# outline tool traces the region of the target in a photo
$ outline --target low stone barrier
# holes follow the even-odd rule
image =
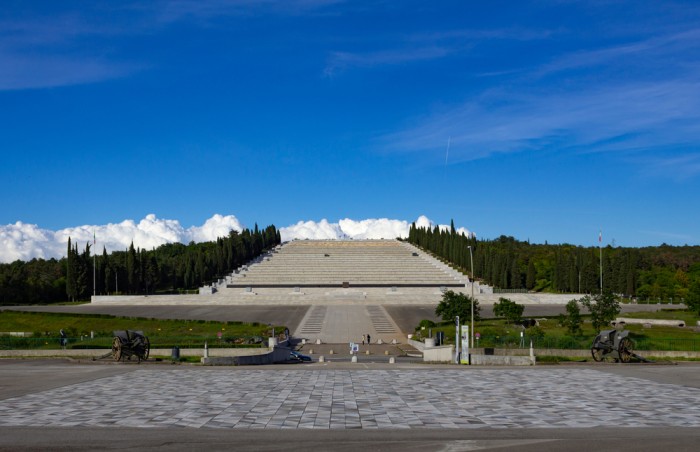
[[[420,341],[414,340],[409,338],[407,341],[409,345],[413,346],[413,347],[422,352],[426,347],[424,343]]]
[[[38,350],[17,349],[13,350],[0,350],[0,358],[27,357],[60,357],[83,358],[95,358],[103,355],[110,351],[109,349],[94,349]],[[209,357],[229,357],[252,356],[270,353],[267,348],[208,348]],[[204,355],[204,348],[180,348],[180,356],[195,357]],[[172,349],[156,348],[152,348],[149,353],[150,359],[156,356],[165,356],[170,357],[172,353]]]
[[[212,356],[210,348],[210,357],[201,357],[201,363],[205,365],[219,366],[242,365],[258,365],[271,364],[288,361],[291,349],[289,341],[285,341],[277,345],[273,345],[272,350],[254,355],[218,357]]]
[[[666,326],[681,327],[681,328],[686,326],[685,321],[672,319],[668,320],[662,319],[653,319],[631,318],[625,318],[621,317],[610,323],[614,326],[614,325],[618,324],[637,324],[655,326]]]
[[[535,365],[536,360],[535,357],[525,356],[503,355],[479,355],[471,354],[470,357],[471,365],[506,366],[530,366]]]
[[[454,361],[454,347],[450,345],[448,346],[441,346],[428,348],[424,348],[423,353],[423,362],[438,363],[438,362],[447,363]]]

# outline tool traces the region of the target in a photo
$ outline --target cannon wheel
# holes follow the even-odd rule
[[[150,352],[150,342],[148,338],[144,336],[142,340],[141,341],[141,349],[142,349],[140,354],[137,354],[138,361],[139,363],[143,360],[147,360]]]
[[[112,354],[114,358],[116,361],[120,361],[122,357],[122,343],[120,338],[118,337],[114,337],[112,345]]]
[[[150,342],[148,338],[149,337],[144,336],[144,350],[143,355],[141,358],[141,359],[146,360],[148,359],[150,351]]]
[[[618,348],[618,352],[620,357],[620,361],[625,363],[629,362],[633,353],[632,341],[628,338],[624,337],[620,342]]]
[[[593,347],[592,349],[591,347],[591,352],[593,359],[597,362],[601,362],[603,359],[603,350],[598,348]]]

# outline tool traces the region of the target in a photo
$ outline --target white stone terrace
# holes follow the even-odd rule
[[[303,240],[284,244],[244,266],[212,287],[201,290],[199,295],[119,296],[93,296],[93,303],[128,305],[266,305],[312,305],[345,304],[415,305],[438,304],[445,289],[472,294],[471,283],[467,277],[410,244],[394,240],[314,241]],[[491,288],[474,283],[474,294],[481,304],[493,304],[502,296],[524,305],[551,304],[563,304],[581,295],[528,294],[524,293],[501,295],[491,293]]]
[[[467,277],[458,273],[410,245],[394,240],[365,240],[361,241],[296,241],[285,244],[255,263],[240,270],[228,279],[227,288],[295,288],[323,287],[327,288],[388,287],[464,287],[468,282]]]

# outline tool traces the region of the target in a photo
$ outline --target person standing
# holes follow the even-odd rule
[[[371,343],[371,338],[369,334],[367,334],[367,344],[370,345]]]
[[[366,337],[363,333],[362,338],[362,345],[366,345],[365,344]]]
[[[60,344],[63,350],[67,349],[66,348],[67,342],[67,336],[64,330],[62,329],[60,329]]]

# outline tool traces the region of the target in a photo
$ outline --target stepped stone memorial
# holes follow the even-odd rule
[[[469,280],[468,276],[454,269],[411,244],[397,240],[295,240],[278,246],[235,270],[224,278],[192,295],[108,296],[94,296],[92,305],[113,306],[235,306],[239,309],[257,307],[294,306],[305,310],[305,314],[297,326],[289,325],[294,337],[317,343],[338,343],[359,342],[364,333],[383,343],[404,342],[414,326],[404,320],[403,331],[389,312],[412,306],[426,307],[425,312],[430,316],[446,290],[475,294],[481,305],[493,304],[500,296],[489,287]],[[565,304],[575,295],[507,294],[508,298],[520,304]]]

